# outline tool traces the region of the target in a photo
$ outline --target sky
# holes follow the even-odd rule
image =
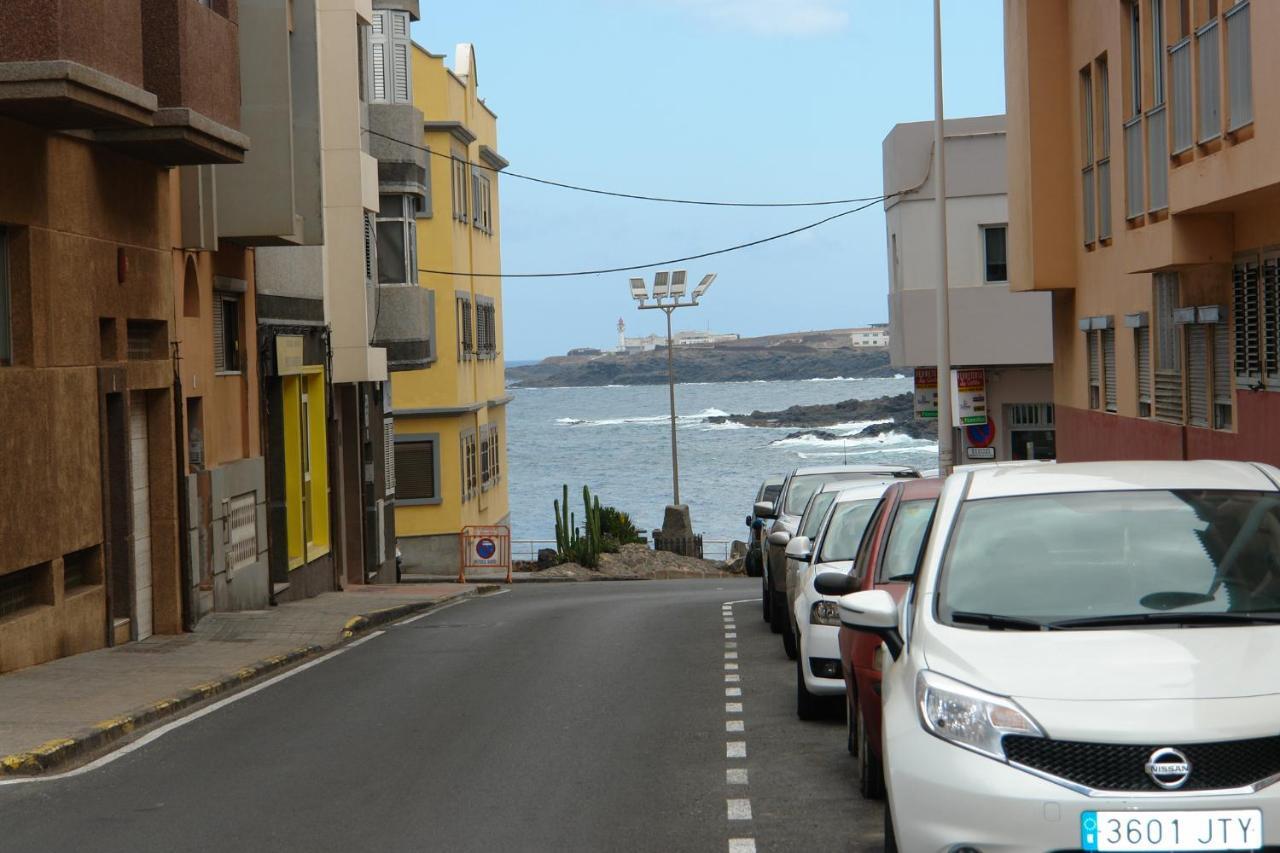
[[[414,40],[452,62],[456,43],[474,43],[480,95],[499,116],[499,151],[518,173],[629,193],[730,201],[803,201],[875,196],[882,192],[881,143],[894,124],[933,117],[932,1],[924,0],[507,0],[482,4],[424,1]],[[762,209],[696,207],[607,198],[547,187],[505,176],[500,183],[502,261],[505,274],[572,271],[663,261],[743,243],[815,222],[845,207]],[[675,327],[756,335],[887,321],[884,211],[877,205],[797,236],[742,251],[683,264],[693,282],[714,271],[719,278],[698,307],[675,312]],[[662,312],[638,311],[628,292],[628,275],[654,275],[651,271],[570,278],[503,280],[504,354],[508,361],[541,358],[581,346],[612,347],[619,317],[632,337],[665,330]],[[999,114],[1004,110],[1002,0],[943,0],[946,116]]]

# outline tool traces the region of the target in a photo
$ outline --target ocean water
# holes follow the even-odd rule
[[[514,540],[554,539],[553,499],[560,497],[562,484],[570,485],[570,507],[582,518],[581,486],[588,485],[601,501],[629,512],[642,531],[661,526],[663,510],[672,498],[668,395],[666,385],[556,388],[510,388],[514,398],[508,409],[508,472]],[[676,386],[681,498],[689,505],[694,526],[708,540],[743,539],[746,531],[744,520],[764,476],[785,473],[798,466],[849,463],[906,464],[928,469],[936,463],[936,444],[893,433],[870,439],[785,438],[799,428],[761,428],[709,423],[707,418],[733,413],[782,410],[792,405],[820,404],[910,392],[910,378],[838,379],[796,381],[680,384]],[[870,421],[822,428],[838,435],[854,435]]]

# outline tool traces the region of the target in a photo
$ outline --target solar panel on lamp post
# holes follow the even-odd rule
[[[688,301],[681,301],[686,293],[688,276],[686,270],[677,270],[673,272],[661,271],[656,273],[652,296],[655,304],[646,304],[647,298],[643,279],[632,278],[630,282],[632,297],[638,301],[640,310],[660,309],[665,313],[667,324],[667,351],[672,467],[673,506],[680,507],[679,477],[674,380],[672,314],[676,309],[697,306],[699,298],[705,294],[716,277],[714,273],[706,275],[696,287]]]

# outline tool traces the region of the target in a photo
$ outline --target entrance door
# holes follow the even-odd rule
[[[131,531],[133,538],[133,560],[134,564],[133,609],[136,620],[136,639],[141,640],[151,636],[153,628],[152,607],[151,532],[149,509],[149,454],[146,394],[141,392],[133,392],[130,399],[129,426],[131,478]]]

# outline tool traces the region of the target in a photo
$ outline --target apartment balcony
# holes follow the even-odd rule
[[[1047,364],[1053,362],[1052,306],[1050,293],[1012,292],[1007,285],[987,284],[978,286],[952,287],[949,294],[952,363],[956,365],[1016,365]],[[890,363],[899,367],[935,364],[937,360],[936,293],[932,288],[899,290],[890,294]]]
[[[378,161],[379,189],[380,194],[410,195],[419,199],[423,206],[423,216],[430,216],[430,191],[428,159],[431,155],[422,149],[423,114],[410,104],[393,104],[371,103],[369,107],[369,151]]]
[[[394,372],[426,368],[436,360],[434,292],[412,284],[384,284],[371,289],[371,301],[370,316],[376,319],[373,346],[386,348],[387,370]]]
[[[33,124],[56,129],[124,128],[150,125],[158,97],[145,89],[142,11],[140,3],[105,0],[6,0],[3,8],[6,24],[0,28],[0,114]]]
[[[150,128],[99,132],[98,139],[139,158],[167,165],[225,164],[242,162],[250,140],[240,129],[240,76],[237,0],[210,0],[207,6],[197,0],[140,0],[145,89],[155,94],[159,103]]]

